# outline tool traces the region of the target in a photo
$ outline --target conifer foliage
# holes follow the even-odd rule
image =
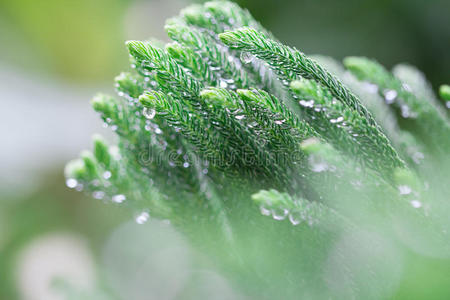
[[[344,60],[344,67],[329,58],[308,56],[296,49],[282,44],[244,9],[228,1],[215,1],[189,7],[166,23],[166,31],[172,42],[165,44],[153,41],[127,41],[132,69],[115,77],[116,97],[100,94],[93,99],[92,106],[118,138],[116,144],[110,146],[99,136],[94,137],[93,152],[82,152],[81,158],[70,162],[66,168],[67,186],[90,193],[95,198],[127,207],[135,212],[139,223],[151,218],[167,219],[197,245],[218,261],[218,267],[233,278],[237,286],[246,293],[276,296],[282,286],[284,298],[297,298],[300,293],[326,296],[380,298],[393,289],[381,276],[379,260],[387,253],[396,257],[386,244],[401,240],[405,246],[419,253],[446,258],[450,252],[448,212],[450,205],[443,200],[449,194],[445,171],[449,167],[450,127],[448,110],[450,97],[449,86],[442,86],[440,93],[443,101],[439,101],[420,72],[411,66],[399,65],[392,73],[371,59],[351,57]],[[336,262],[337,257],[352,257],[357,250],[339,249],[338,240],[345,236],[353,240],[368,233],[378,236],[367,243],[379,246],[381,250],[374,254],[369,251],[361,256],[370,271],[362,272],[349,259]],[[349,290],[331,282],[326,271],[329,261],[343,272]],[[395,232],[385,227],[390,222],[402,229]],[[342,255],[330,256],[334,249]],[[375,223],[379,230],[370,231]]]

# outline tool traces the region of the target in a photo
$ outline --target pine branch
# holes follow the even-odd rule
[[[361,99],[363,104],[372,114],[387,136],[401,156],[408,164],[411,168],[417,168],[423,162],[425,150],[423,145],[409,132],[400,128],[395,114],[389,108],[377,93],[378,89],[376,85],[365,82],[361,82],[343,68],[341,64],[334,60],[328,57],[318,56],[314,57],[318,61],[339,78]]]
[[[326,71],[319,65],[298,51],[271,40],[267,38],[262,34],[250,28],[244,28],[236,31],[224,33],[219,35],[223,42],[233,48],[249,52],[270,64],[280,75],[284,81],[293,80],[298,76],[306,78],[310,78],[315,80],[329,89],[330,93],[348,107],[350,111],[353,110],[359,114],[363,122],[367,122],[367,127],[371,126],[371,132],[375,134],[377,140],[383,145],[385,153],[391,158],[393,167],[405,165],[382,132],[371,115],[360,102],[358,98],[349,90],[335,77]],[[322,124],[328,124],[324,120],[327,116],[319,115]]]
[[[403,167],[404,165],[396,152],[391,145],[386,144],[386,137],[375,127],[369,125],[366,119],[362,118],[355,112],[336,100],[329,91],[310,79],[309,80],[293,81],[290,88],[298,95],[301,104],[312,118],[311,122],[318,124],[315,127],[322,136],[339,150],[353,157],[358,157],[362,165],[366,164],[381,174],[390,172],[397,167]]]
[[[384,96],[388,104],[392,104],[396,109],[402,118],[408,119],[409,123],[416,128],[419,133],[421,138],[431,143],[433,148],[445,153],[450,145],[448,139],[443,141],[441,137],[446,136],[450,136],[450,124],[447,118],[428,101],[421,99],[406,87],[400,80],[396,78],[377,62],[365,58],[349,57],[344,60],[345,65],[359,80],[366,80],[379,86],[379,93]]]
[[[153,47],[148,43],[136,41],[128,41],[127,46],[131,55],[135,58],[138,65],[138,69],[144,70],[148,72],[156,72],[156,78],[163,91],[175,93],[179,96],[190,101],[192,106],[197,107],[201,105],[196,97],[200,91],[202,85],[178,65],[175,60],[162,50]]]
[[[298,298],[301,289],[305,299],[314,294],[323,299],[336,296],[323,272],[330,260],[339,260],[348,252],[339,250],[349,237],[378,235],[387,241],[369,243],[368,248],[382,249],[401,246],[430,256],[445,257],[450,246],[446,231],[449,188],[445,181],[448,167],[449,127],[448,117],[423,75],[411,66],[398,65],[392,75],[375,62],[359,58],[348,58],[344,62],[354,76],[330,58],[312,58],[279,42],[245,10],[228,1],[215,1],[190,6],[165,25],[172,43],[130,41],[126,43],[130,56],[132,70],[114,78],[118,98],[98,94],[91,103],[105,123],[117,136],[117,145],[109,146],[101,137],[95,137],[92,152],[84,151],[80,159],[68,163],[65,172],[68,187],[84,191],[98,199],[127,207],[139,216],[136,222],[143,223],[150,217],[169,220],[173,226],[185,234],[192,244],[209,256],[221,271],[236,277],[235,284],[256,298]],[[361,257],[371,262],[373,256],[366,253],[357,259],[358,267],[337,269],[350,281],[355,298],[371,298],[373,289],[362,286],[358,280]],[[444,84],[439,91],[448,109],[450,101],[450,87]],[[387,286],[382,282],[377,288],[384,291]]]
[[[340,101],[355,110],[368,120],[369,124],[375,126],[376,124],[371,115],[361,104],[358,98],[337,79],[315,62],[297,50],[281,44],[267,37],[263,34],[251,28],[242,28],[235,31],[223,33],[219,35],[220,39],[227,45],[234,49],[250,52],[270,65],[285,78],[295,79],[295,75],[301,76],[307,79],[313,79],[330,89],[331,93]]]
[[[188,47],[197,54],[201,56],[203,61],[206,65],[205,69],[199,70],[199,74],[209,72],[215,74],[216,78],[215,86],[224,88],[229,86],[231,89],[240,88],[247,88],[251,86],[255,86],[256,82],[248,76],[247,72],[240,67],[240,62],[231,56],[227,49],[219,44],[209,36],[194,28],[191,28],[181,22],[175,20],[166,23],[166,30],[170,38]]]

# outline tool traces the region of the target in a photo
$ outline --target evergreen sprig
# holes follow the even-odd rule
[[[432,144],[434,149],[442,151],[442,153],[448,153],[449,146],[448,139],[442,140],[442,137],[446,137],[450,136],[450,127],[448,118],[438,109],[432,104],[433,98],[429,99],[419,98],[425,96],[422,94],[414,94],[410,87],[390,73],[382,66],[373,60],[355,57],[349,57],[344,60],[345,65],[358,79],[368,81],[377,85],[379,93],[384,96],[385,100],[395,108],[395,111],[403,118],[409,121],[405,126],[411,126],[418,132],[425,143]]]
[[[91,103],[103,120],[118,136],[117,145],[109,146],[101,137],[95,136],[93,152],[82,152],[81,158],[69,163],[66,168],[67,186],[90,193],[95,198],[129,207],[138,215],[137,221],[141,223],[151,217],[169,220],[200,248],[217,259],[218,268],[243,280],[236,285],[253,293],[279,296],[279,287],[284,287],[283,298],[295,298],[300,290],[312,291],[326,298],[334,292],[333,288],[321,289],[327,282],[320,272],[330,248],[343,236],[358,236],[376,227],[380,236],[396,240],[402,238],[386,229],[385,224],[392,222],[403,232],[428,228],[438,231],[426,244],[429,248],[423,250],[410,234],[404,243],[416,250],[438,255],[436,244],[442,249],[450,247],[448,236],[442,230],[446,225],[444,201],[429,199],[444,199],[448,189],[443,172],[434,177],[429,174],[439,166],[449,166],[450,127],[445,105],[438,101],[422,73],[409,66],[397,66],[392,74],[373,61],[362,58],[346,58],[344,64],[354,76],[345,71],[339,63],[323,57],[312,58],[278,41],[244,9],[228,1],[215,1],[191,6],[166,23],[166,30],[172,41],[166,45],[152,41],[128,41],[126,45],[130,54],[131,70],[116,77],[117,99],[100,93]],[[350,293],[357,298],[370,298],[372,290],[360,282],[353,282]],[[444,84],[439,92],[447,107],[450,100],[450,87]],[[345,264],[342,271],[352,279],[356,270]],[[272,275],[264,273],[270,266],[274,271]],[[381,283],[377,291],[387,290]]]
[[[403,166],[404,164],[369,112],[361,103],[357,96],[346,87],[336,78],[314,61],[299,51],[267,38],[261,33],[249,28],[243,28],[235,31],[223,33],[219,35],[222,41],[229,46],[235,49],[249,52],[271,65],[279,75],[281,80],[285,82],[294,80],[299,76],[306,79],[312,79],[317,81],[316,89],[320,89],[320,84],[328,89],[330,95],[326,95],[325,88],[315,93],[314,88],[301,86],[299,83],[295,84],[295,90],[300,91],[303,87],[318,103],[326,101],[331,105],[334,97],[349,109],[345,119],[349,119],[349,115],[353,111],[361,116],[354,119],[364,122],[364,127],[371,132],[365,136],[369,138],[373,137],[375,147],[380,144],[384,158],[391,158],[391,165],[395,166]],[[322,111],[327,108],[311,106],[313,115],[316,110],[315,118],[322,126],[317,127],[322,129],[322,133],[329,133],[330,129],[335,131],[336,136],[335,141],[346,135],[340,132],[340,130],[328,125],[329,121],[333,122],[342,119],[344,107],[336,108],[340,111],[335,118],[326,116]],[[333,116],[337,113],[330,112]],[[304,104],[302,105],[307,107],[310,105]],[[357,130],[356,126],[353,130]]]

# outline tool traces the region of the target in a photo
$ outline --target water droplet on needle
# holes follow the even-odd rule
[[[156,113],[155,109],[150,108],[146,107],[144,107],[143,112],[142,112],[144,116],[148,119],[153,119],[155,117]]]
[[[254,57],[253,55],[247,52],[241,52],[240,57],[241,61],[245,64],[251,63],[253,61]]]
[[[135,220],[136,220],[136,223],[141,224],[141,225],[147,222],[150,216],[148,212],[144,211],[145,212],[142,212],[137,216]]]
[[[77,180],[73,178],[70,178],[66,180],[66,183],[67,187],[71,188],[75,188],[78,184]]]
[[[126,196],[122,194],[117,194],[119,195],[115,195],[112,197],[112,201],[116,203],[121,203],[126,200]]]

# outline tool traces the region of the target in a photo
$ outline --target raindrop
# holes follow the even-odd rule
[[[78,184],[77,180],[73,178],[70,178],[66,180],[66,183],[67,187],[71,188],[75,188]]]
[[[287,209],[283,208],[273,208],[272,211],[272,215],[275,220],[284,220],[288,214],[290,212]]]
[[[254,121],[246,125],[250,128],[253,128],[259,125],[258,124],[256,121]]]
[[[92,195],[95,199],[104,199],[102,198],[106,195],[105,194],[103,191],[94,191]]]
[[[391,104],[394,102],[397,96],[397,92],[394,90],[388,90],[384,92],[384,95],[386,103]]]
[[[112,174],[110,171],[106,171],[103,173],[103,177],[106,181],[107,180],[111,178]]]
[[[253,61],[254,57],[253,55],[248,52],[241,52],[240,57],[241,61],[245,64],[251,63]]]
[[[115,195],[112,197],[112,201],[116,203],[121,203],[125,201],[126,200],[126,196],[122,194],[117,194],[119,195]]]
[[[301,106],[308,107],[312,108],[314,105],[314,100],[300,100],[299,103]]]
[[[409,106],[405,104],[402,104],[400,108],[401,108],[401,113],[402,117],[407,118],[414,118],[418,115],[416,113],[412,112]]]
[[[220,88],[227,88],[228,86],[227,82],[224,80],[220,80],[219,85]]]
[[[416,200],[413,200],[410,202],[411,204],[414,208],[418,208],[422,207],[422,203],[420,201]]]
[[[330,122],[334,124],[335,123],[339,123],[343,121],[345,119],[341,116],[335,119],[331,119]]]
[[[141,224],[141,225],[147,222],[150,216],[148,212],[144,211],[145,212],[142,212],[138,215],[137,215],[135,219],[136,223]]]
[[[291,223],[291,224],[295,226],[299,224],[303,221],[303,217],[301,211],[299,210],[298,210],[291,212],[289,215],[289,220]]]
[[[261,204],[260,206],[260,210],[261,214],[267,216],[271,214],[271,213],[270,209],[265,206],[266,205]]]
[[[155,117],[156,113],[155,109],[150,108],[146,107],[144,107],[143,112],[142,112],[144,116],[148,119],[153,119]]]
[[[406,185],[401,185],[399,186],[398,187],[398,188],[400,195],[407,195],[411,194],[412,190],[410,186]]]

